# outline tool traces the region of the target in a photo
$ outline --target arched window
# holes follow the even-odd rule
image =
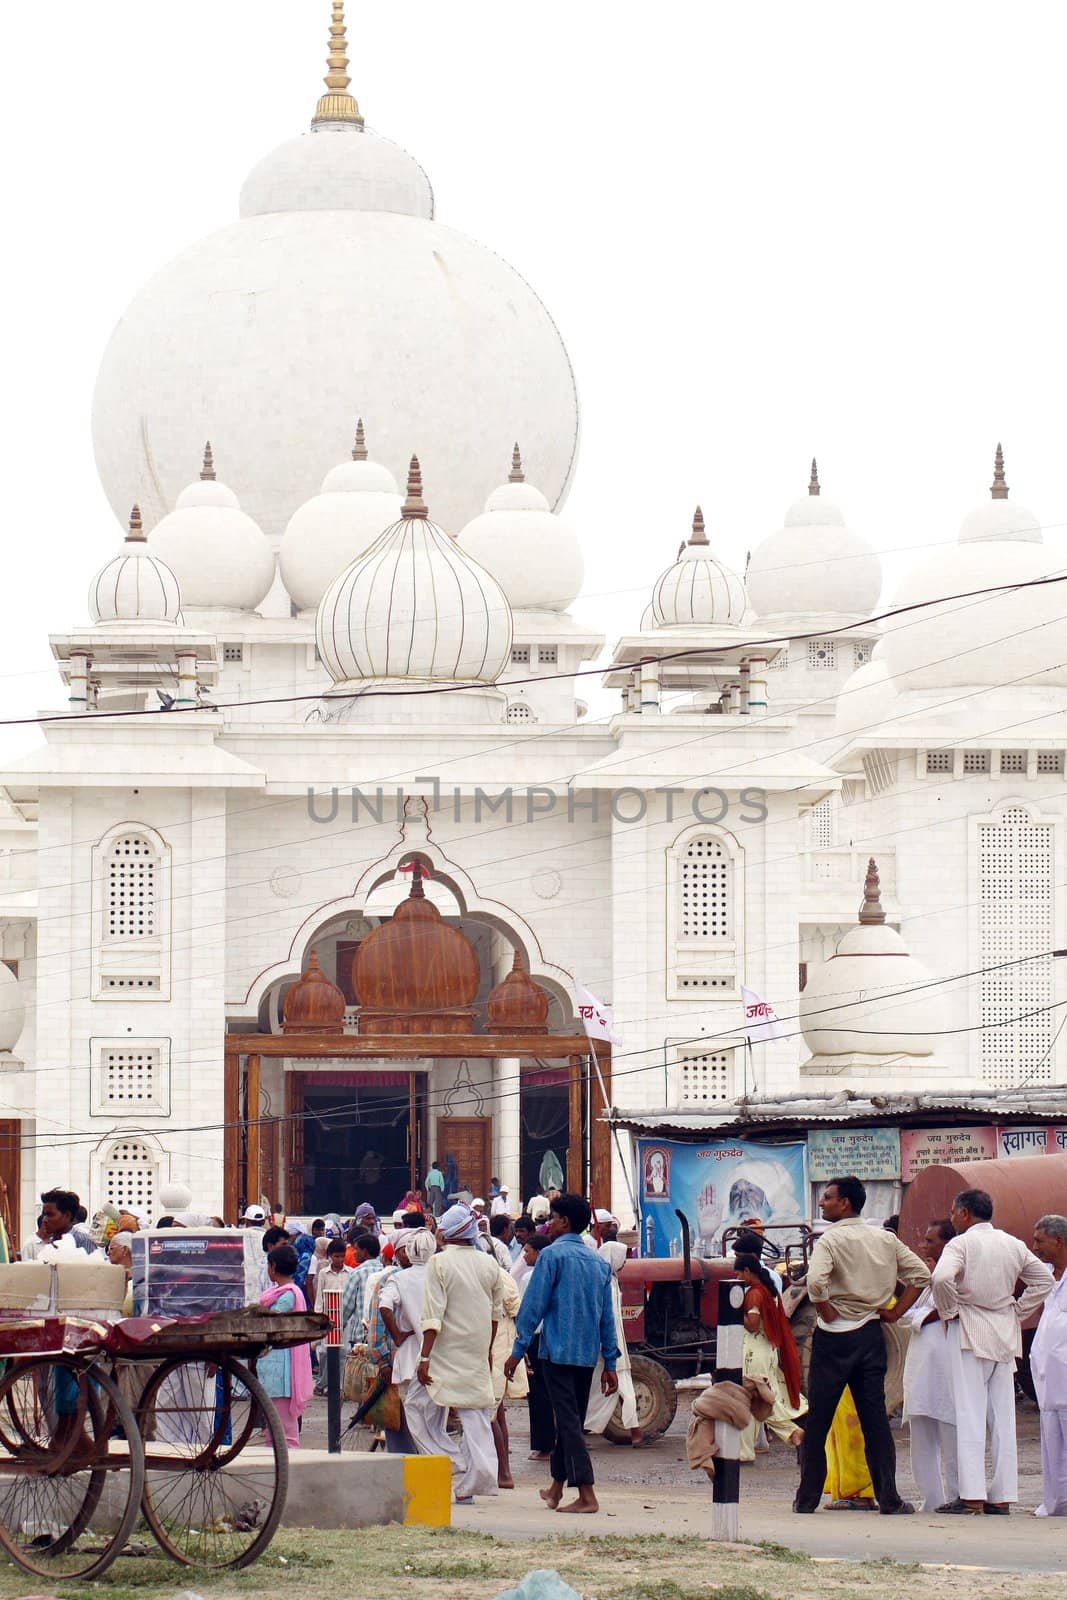
[[[732,926],[732,862],[721,840],[712,836],[698,836],[690,841],[681,856],[678,891],[679,895],[679,932],[682,939],[717,940],[730,938]]]
[[[102,1175],[103,1202],[138,1215],[152,1213],[158,1186],[158,1162],[146,1144],[136,1139],[115,1141],[106,1154]]]
[[[744,946],[744,856],[735,839],[724,830],[698,826],[686,830],[667,851],[666,869],[667,915],[667,948],[666,995],[672,999],[725,998],[737,993],[744,979],[742,955]]]
[[[515,701],[508,704],[506,712],[506,721],[510,724],[530,723],[534,721],[533,712],[527,703],[520,701]]]
[[[1053,823],[1036,819],[1023,805],[1008,805],[991,819],[977,821],[978,943],[982,973],[979,981],[980,1077],[994,1087],[1011,1087],[1027,1081],[1054,1082],[1054,992],[1051,950],[1054,944],[1055,846]]]
[[[125,832],[111,842],[106,863],[105,937],[109,940],[124,940],[155,937],[157,930],[157,898],[159,891],[159,859],[153,843],[141,832]]]

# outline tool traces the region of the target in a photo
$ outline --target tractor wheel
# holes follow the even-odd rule
[[[646,1436],[655,1437],[665,1433],[675,1418],[677,1407],[677,1392],[670,1374],[657,1360],[635,1355],[631,1359],[631,1373],[637,1406],[638,1423]],[[622,1424],[622,1410],[620,1401],[605,1429],[603,1436],[615,1444],[624,1445],[630,1443],[630,1433]]]
[[[801,1389],[803,1394],[807,1395],[811,1355],[812,1339],[818,1317],[814,1307],[806,1298],[799,1306],[790,1320],[790,1324],[800,1359],[801,1369]]]

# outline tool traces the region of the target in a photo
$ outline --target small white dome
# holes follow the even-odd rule
[[[690,540],[683,547],[676,562],[662,574],[654,587],[651,604],[653,623],[656,627],[693,625],[706,626],[739,625],[743,620],[747,605],[745,586],[741,578],[715,556],[706,535],[702,509],[698,506],[695,512]]]
[[[749,598],[758,617],[839,615],[856,617],[869,615],[876,608],[882,585],[881,561],[866,541],[846,527],[842,510],[822,497],[814,460],[808,495],[792,504],[786,514],[783,527],[761,542],[753,552],[746,575]]]
[[[565,612],[579,593],[584,577],[584,563],[577,535],[550,510],[549,501],[538,489],[526,482],[518,445],[514,447],[510,480],[490,493],[484,512],[470,521],[459,534],[457,544],[498,581],[513,609]]]
[[[363,424],[359,422],[352,460],[331,469],[323,483],[322,492],[301,506],[289,521],[279,549],[279,567],[286,590],[300,611],[316,608],[332,582],[369,549],[376,539],[401,516],[401,500],[395,480],[385,467],[368,460]]]
[[[1044,542],[1041,527],[1035,514],[1024,507],[1009,502],[1009,490],[1006,481],[1002,446],[998,443],[995,455],[994,478],[990,493],[990,500],[976,508],[965,517],[960,527],[958,538],[961,544],[985,541],[1016,541],[1032,543]]]
[[[298,211],[369,211],[390,212],[432,220],[434,213],[434,197],[429,178],[416,160],[395,143],[363,128],[321,128],[280,145],[256,165],[244,183],[240,198],[241,218]]]
[[[241,511],[233,491],[215,480],[211,445],[207,445],[200,482],[190,485],[179,497],[176,509],[161,519],[150,534],[151,552],[167,564],[177,579],[183,604],[188,609],[218,609],[252,611],[265,598],[274,581],[275,561],[264,533],[250,516]]]
[[[964,521],[958,543],[934,551],[904,578],[891,599],[893,608],[922,606],[884,623],[884,657],[898,690],[1011,686],[1023,689],[1045,685],[1067,687],[1067,617],[1061,583],[1042,585],[1036,580],[1060,575],[1064,566],[1063,556],[1044,545],[1036,518],[1028,527],[1007,517],[1003,477],[1003,458],[998,448],[993,500]],[[990,531],[1000,524],[1000,537]]]
[[[396,679],[493,684],[510,659],[513,613],[499,584],[429,519],[422,497],[418,460],[414,457],[401,519],[383,532],[374,545],[331,584],[318,609],[315,634],[320,655],[335,683]]]
[[[140,508],[135,506],[131,514],[128,536],[119,553],[103,567],[93,580],[89,592],[89,610],[94,623],[158,623],[175,624],[181,621],[181,600],[179,586],[174,574],[164,561],[151,554],[143,530]]]
[[[25,1006],[20,983],[7,965],[0,961],[0,1052],[11,1052],[21,1035],[25,1018]]]
[[[930,1056],[935,1050],[934,1036],[944,1025],[941,992],[926,967],[912,956],[900,935],[884,923],[876,864],[869,863],[859,924],[843,936],[834,955],[810,972],[799,1005],[803,1035],[814,1057],[856,1054],[884,1057]]]
[[[898,698],[885,661],[880,658],[870,660],[852,673],[843,686],[835,706],[835,733],[841,737],[847,737],[874,727],[892,715]]]

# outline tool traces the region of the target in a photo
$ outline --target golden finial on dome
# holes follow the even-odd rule
[[[880,894],[880,879],[875,858],[870,858],[864,885],[864,898],[859,913],[859,925],[880,925],[885,923],[886,915],[881,903]]]
[[[517,441],[513,448],[511,468],[509,475],[509,482],[521,483],[525,481],[525,477],[521,455]]]
[[[695,509],[692,526],[692,533],[688,543],[692,545],[707,545],[709,542],[706,536],[704,517],[701,506],[698,505]]]
[[[129,521],[127,542],[145,542],[145,536],[143,528],[142,514],[139,505],[135,504],[132,508]]]
[[[351,453],[353,461],[368,461],[368,452],[366,443],[363,419],[358,418],[354,446]]]
[[[312,124],[313,128],[323,124],[344,123],[363,129],[364,121],[355,98],[347,92],[351,81],[347,70],[349,64],[344,6],[343,0],[333,0],[328,59],[328,71],[325,77],[328,92],[320,98]]]
[[[813,457],[811,465],[811,472],[808,489],[809,496],[820,496],[821,490],[818,475],[816,458]]]
[[[427,519],[428,510],[423,498],[423,490],[420,464],[417,456],[413,455],[410,462],[407,486],[407,497],[402,508],[403,519]]]
[[[1006,483],[1005,474],[1004,458],[1001,443],[997,443],[995,455],[994,482],[991,486],[991,498],[995,500],[1006,500],[1009,496],[1009,490]]]
[[[216,481],[216,475],[211,442],[207,440],[204,450],[202,467],[200,475],[202,481]]]

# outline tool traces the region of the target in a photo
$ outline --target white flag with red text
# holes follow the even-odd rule
[[[773,1007],[752,990],[742,985],[741,991],[743,1004],[744,1024],[743,1030],[749,1043],[766,1042],[788,1036],[788,1030],[777,1017]]]
[[[594,995],[583,986],[576,982],[575,989],[577,1007],[588,1038],[602,1040],[620,1046],[622,1042],[613,1030],[613,1008],[602,1004]]]

